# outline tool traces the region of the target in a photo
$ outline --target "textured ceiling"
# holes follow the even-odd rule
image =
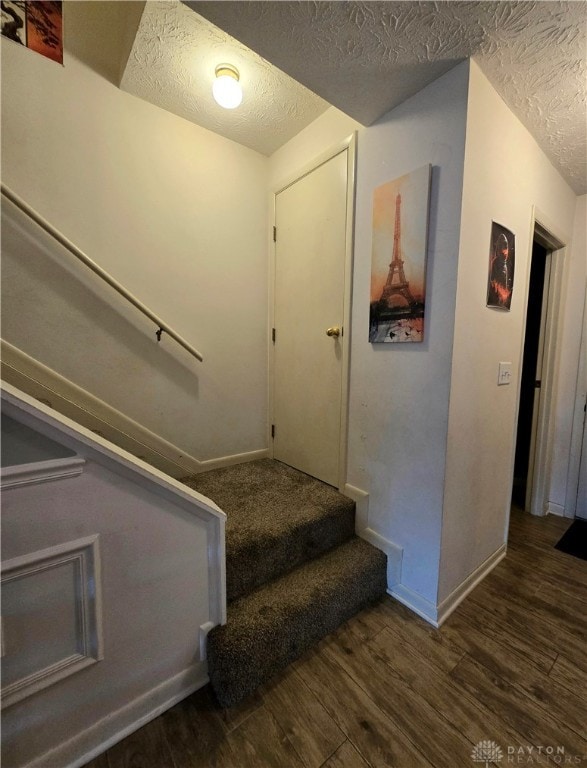
[[[305,87],[271,65],[251,50],[179,2],[158,1],[146,3],[131,52],[123,72],[120,87],[128,92],[215,132],[269,156],[330,106]],[[244,96],[242,105],[234,110],[225,110],[214,102],[211,90],[216,65],[230,62],[239,70]]]
[[[360,2],[266,1],[261,2],[203,1],[185,3],[341,110],[366,126],[445,72],[460,60],[473,56],[502,97],[578,194],[587,192],[587,75],[585,57],[587,42],[587,7],[585,2],[506,2]]]

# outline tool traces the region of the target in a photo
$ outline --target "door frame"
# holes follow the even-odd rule
[[[541,389],[538,411],[534,416],[536,426],[532,436],[530,448],[529,493],[531,501],[529,512],[536,516],[543,516],[549,513],[549,494],[552,470],[552,459],[554,443],[554,423],[551,417],[555,403],[560,352],[559,338],[561,325],[560,318],[562,303],[562,291],[566,262],[566,243],[568,239],[533,205],[529,247],[523,332],[521,342],[520,361],[523,357],[523,349],[526,332],[526,315],[533,242],[536,241],[547,249],[547,270],[550,274],[548,288],[543,297],[543,311],[547,311],[541,343],[543,350]],[[517,401],[517,412],[519,412],[520,391],[518,386]]]
[[[341,341],[342,353],[342,380],[340,426],[339,465],[338,490],[343,490],[346,482],[347,468],[350,362],[352,286],[353,274],[356,166],[356,131],[344,140],[332,146],[273,187],[272,194],[272,220],[270,240],[269,281],[269,318],[268,351],[269,370],[268,381],[268,409],[267,440],[270,458],[274,457],[274,445],[270,428],[274,422],[274,377],[275,357],[271,331],[274,327],[275,301],[276,246],[272,235],[276,217],[276,199],[278,194],[343,152],[347,151],[347,182],[343,313],[343,332]]]
[[[532,417],[530,429],[530,438],[524,509],[532,509],[533,502],[536,492],[534,481],[536,474],[536,463],[538,439],[538,419],[541,412],[544,395],[542,387],[546,360],[546,332],[548,319],[551,315],[551,308],[549,300],[550,295],[551,273],[553,262],[552,250],[546,250],[544,259],[545,263],[543,283],[536,368],[533,375],[535,381],[540,374],[541,388],[533,390]],[[533,237],[532,244],[537,243],[545,248],[543,238],[537,237],[535,232]],[[532,271],[534,258],[534,249],[532,249],[530,272]],[[528,293],[527,306],[531,299],[530,293]],[[524,347],[527,331],[527,326],[524,333]],[[522,358],[522,372],[524,362]]]
[[[587,417],[585,411],[587,404],[587,399],[585,382],[587,381],[587,292],[586,292],[583,309],[582,322],[582,335],[576,385],[571,441],[571,445],[566,494],[564,516],[572,519],[576,517],[578,503],[578,499],[581,461],[587,462],[587,455],[583,456],[582,449],[584,438],[584,431],[587,427]]]

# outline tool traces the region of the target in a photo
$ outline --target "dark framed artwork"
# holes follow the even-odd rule
[[[509,230],[496,222],[492,222],[489,261],[487,296],[487,307],[502,309],[508,311],[510,310],[514,283],[515,261],[515,235]]]
[[[424,336],[425,282],[431,166],[427,165],[378,187],[373,192],[373,228],[369,339],[369,343],[391,343],[422,342]]]
[[[63,25],[62,4],[61,0],[0,0],[0,32],[2,36],[11,40],[59,63],[63,64]]]

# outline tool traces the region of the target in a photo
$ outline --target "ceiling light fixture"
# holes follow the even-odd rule
[[[214,98],[219,105],[227,109],[232,109],[238,107],[242,100],[242,88],[239,82],[239,72],[234,66],[227,64],[219,64],[215,70],[216,77],[212,89]]]

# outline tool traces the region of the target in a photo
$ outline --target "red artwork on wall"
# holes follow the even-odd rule
[[[487,296],[487,306],[510,311],[513,290],[515,261],[515,236],[511,231],[499,224],[492,222],[491,241],[490,245]]]
[[[2,36],[11,40],[59,63],[63,64],[63,10],[61,0],[0,0],[0,32]]]

